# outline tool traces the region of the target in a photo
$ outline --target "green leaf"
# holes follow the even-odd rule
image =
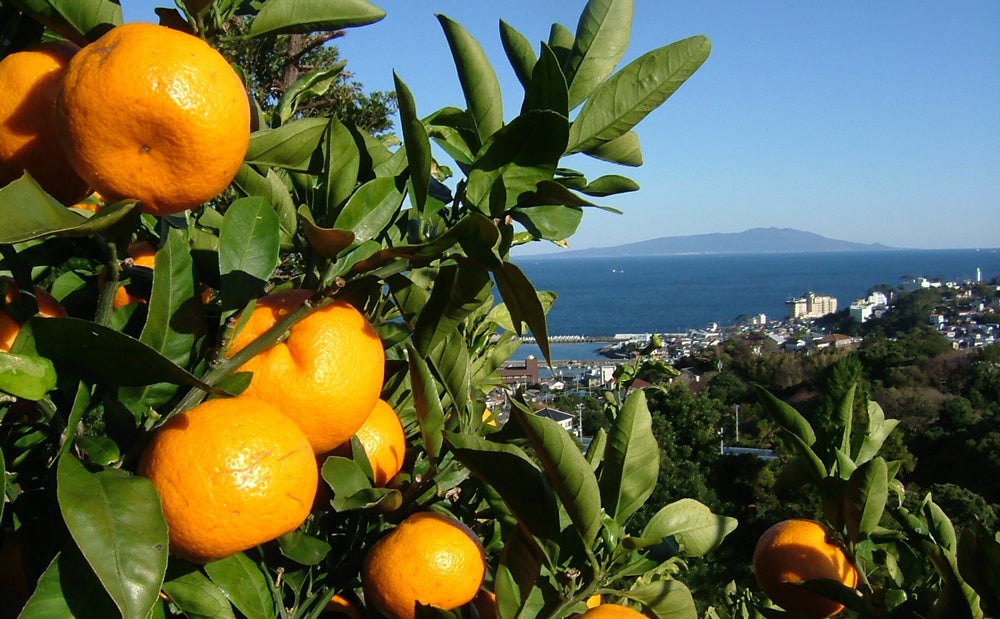
[[[412,94],[404,82],[393,72],[394,82],[397,98],[405,149],[409,166],[410,181],[413,187],[413,196],[418,211],[423,211],[426,202],[430,181],[431,166],[432,158],[429,139],[424,125],[417,116],[416,107]]]
[[[576,231],[582,219],[583,214],[582,209],[576,207],[556,206],[538,206],[530,208],[515,208],[510,211],[511,218],[523,225],[533,238],[559,242],[573,235]]]
[[[612,140],[600,143],[589,148],[583,152],[587,155],[600,160],[631,167],[637,167],[643,165],[643,159],[638,135],[634,131],[629,131]]]
[[[659,469],[659,448],[652,432],[652,420],[643,390],[637,390],[628,396],[607,437],[604,460],[599,479],[603,508],[622,526],[634,512],[644,504],[656,486]]]
[[[238,610],[249,619],[272,619],[276,617],[274,605],[265,573],[243,553],[239,553],[208,563],[204,566],[204,570],[213,583],[220,588],[223,593]]]
[[[71,545],[54,557],[40,577],[35,588],[19,616],[24,619],[105,619],[122,615],[76,547]]]
[[[602,143],[618,138],[630,130],[678,89],[709,56],[710,42],[705,36],[697,35],[647,53],[633,61],[599,86],[584,105],[571,127],[568,152],[586,151]]]
[[[454,60],[465,99],[481,144],[485,143],[495,133],[503,127],[502,94],[497,78],[482,47],[462,26],[442,14],[436,15],[444,31]]]
[[[677,539],[685,555],[691,557],[702,556],[718,547],[723,541],[737,526],[737,521],[733,518],[715,514],[705,505],[693,499],[685,498],[669,504],[660,509],[648,522],[642,533],[642,538],[646,543],[653,544],[671,536]]]
[[[626,177],[617,175],[605,175],[596,179],[578,190],[581,192],[590,196],[600,197],[636,191],[640,188],[636,182]]]
[[[857,464],[863,463],[873,458],[881,449],[886,439],[899,423],[899,419],[886,419],[882,408],[875,402],[869,402],[867,408],[868,420],[865,432],[855,458]]]
[[[0,231],[0,244],[13,244],[61,233],[66,233],[86,223],[88,218],[66,207],[43,191],[35,180],[26,173],[18,179],[0,188],[0,219],[5,223]]]
[[[57,470],[57,495],[61,513],[76,544],[125,618],[145,619],[156,603],[167,566],[168,534],[158,496],[150,480],[113,469],[90,473],[76,457],[68,455],[60,459]]]
[[[574,44],[574,34],[565,26],[555,22],[550,28],[549,37],[547,43],[559,59],[560,65],[565,66]]]
[[[520,526],[512,529],[505,539],[496,571],[495,581],[495,590],[497,598],[497,614],[500,619],[513,619],[517,617],[535,617],[539,615],[544,605],[544,595],[539,585],[541,570],[544,561],[530,535]]]
[[[848,538],[854,543],[858,543],[878,527],[888,499],[888,471],[886,461],[880,456],[865,463],[855,470],[848,481],[844,498],[844,517]]]
[[[623,596],[641,603],[645,606],[659,619],[697,619],[698,613],[690,591],[682,582],[672,579],[666,579],[636,586],[630,590],[620,592]]]
[[[281,96],[274,110],[274,114],[277,119],[275,126],[280,126],[289,120],[293,115],[301,100],[307,98],[322,96],[336,83],[346,64],[346,60],[343,60],[330,67],[308,72],[297,79]]]
[[[815,432],[807,420],[797,411],[792,407],[772,394],[761,386],[754,384],[753,389],[762,405],[776,424],[784,430],[800,439],[807,445],[813,445],[816,440]]]
[[[339,456],[328,456],[322,465],[321,472],[323,479],[330,487],[333,494],[331,501],[332,507],[339,512],[368,509],[381,506],[386,512],[398,508],[401,502],[401,496],[398,490],[373,487],[370,478],[354,460]]]
[[[484,213],[492,212],[486,208],[496,181],[500,178],[506,191],[505,207],[511,207],[517,203],[522,194],[533,192],[540,181],[552,180],[560,158],[564,153],[568,137],[568,122],[565,117],[550,111],[534,111],[522,115],[492,136],[478,156],[469,176],[467,191],[467,199]]]
[[[511,416],[525,432],[529,443],[542,464],[543,471],[579,532],[585,546],[589,546],[596,538],[601,526],[601,511],[600,490],[597,478],[570,434],[554,421],[532,414],[519,404],[511,407]]]
[[[312,0],[268,0],[262,7],[253,21],[249,35],[255,37],[265,35],[302,33],[307,34],[322,30],[335,30],[372,24],[384,18],[386,12],[365,0],[327,0],[323,2]]]
[[[244,159],[245,164],[267,166],[313,174],[321,174],[323,165],[321,151],[329,121],[323,118],[303,118],[287,123],[276,129],[255,131],[251,136],[249,147]]]
[[[280,224],[280,239],[282,248],[290,248],[296,232],[296,207],[287,188],[273,169],[268,169],[266,176],[258,173],[249,165],[243,164],[234,179],[234,184],[244,193],[248,196],[259,196],[265,198],[271,205],[278,216]]]
[[[219,265],[221,281],[221,304],[224,311],[234,311],[242,308],[252,299],[260,296],[277,266],[280,246],[278,218],[270,204],[261,196],[237,199],[227,209],[220,232]]]
[[[344,201],[348,199],[357,187],[361,164],[361,155],[353,133],[338,118],[332,117],[329,122],[326,138],[326,166],[321,179],[325,192],[326,213],[334,212]],[[317,214],[321,221],[329,221],[329,215],[325,214],[321,217]]]
[[[527,86],[521,112],[550,110],[568,118],[569,110],[569,105],[566,81],[559,62],[551,48],[543,44],[539,60],[535,63],[531,74],[531,78]]]
[[[515,332],[522,336],[522,325],[527,324],[547,362],[550,362],[550,353],[545,315],[545,309],[534,287],[521,270],[514,264],[505,261],[501,267],[493,270],[493,274],[499,291],[509,311]]]
[[[437,387],[427,363],[412,344],[407,346],[407,356],[409,364],[409,373],[420,431],[429,458],[435,463],[440,455],[443,441],[442,432],[444,425],[444,413]]]
[[[34,18],[52,30],[82,46],[97,38],[113,26],[121,25],[123,21],[121,9],[118,0],[90,0],[82,1],[48,0],[20,0],[13,3],[31,13]]]
[[[491,282],[488,271],[476,263],[466,260],[457,265],[443,265],[438,272],[429,298],[421,309],[414,326],[412,338],[417,351],[424,355],[438,342],[442,340],[472,313],[481,307],[490,298]]]
[[[531,45],[526,37],[503,20],[500,20],[500,35],[502,46],[518,80],[526,89],[530,81],[534,66],[537,60]]]
[[[303,205],[300,210],[302,218],[302,227],[304,236],[312,249],[325,258],[334,259],[344,250],[351,246],[356,238],[353,232],[334,228],[321,228],[313,222],[307,207]]]
[[[401,205],[404,196],[397,186],[397,179],[393,177],[381,177],[369,181],[360,187],[351,197],[334,223],[334,227],[343,230],[350,230],[355,236],[356,243],[373,239],[392,222]]]
[[[925,497],[921,507],[922,513],[929,527],[929,531],[939,546],[953,553],[957,550],[957,546],[958,540],[954,526],[951,521],[945,513],[932,499],[930,492]]]
[[[28,400],[37,401],[42,399],[46,393],[56,388],[56,382],[57,376],[52,362],[44,357],[0,352],[0,391]]]
[[[153,287],[148,306],[147,317],[139,340],[180,367],[187,367],[198,335],[206,331],[199,301],[195,293],[194,267],[190,252],[181,232],[172,228],[166,236],[166,243],[157,251],[154,268]],[[175,393],[178,386],[168,383],[139,388],[126,389],[120,396],[124,399],[135,403],[141,408],[163,406]]]
[[[278,539],[279,547],[282,555],[302,565],[310,566],[317,565],[325,559],[331,550],[330,544],[316,537],[297,531],[293,531],[282,535]]]
[[[163,591],[188,619],[235,619],[231,604],[221,589],[213,583],[193,565],[177,561],[171,563],[171,567],[163,586]]]
[[[840,447],[840,451],[846,454],[850,455],[853,414],[854,397],[857,385],[853,384],[841,398],[837,405],[834,418],[836,425],[842,428],[842,438]]]
[[[585,6],[578,23],[573,46],[567,61],[567,80],[570,84],[569,93],[570,109],[575,108],[586,99],[614,70],[623,57],[629,42],[633,13],[633,0],[590,0]]]
[[[960,576],[981,596],[981,605],[987,616],[997,616],[1000,612],[1000,542],[995,534],[991,533],[980,522],[976,521],[963,528],[958,547],[957,560]]]
[[[217,395],[228,395],[208,385],[136,339],[89,321],[73,318],[33,318],[31,323],[38,353],[52,360],[59,372],[66,371],[93,381],[115,385],[144,385],[165,382],[198,388]]]
[[[541,472],[524,452],[517,446],[490,442],[477,435],[446,432],[444,437],[452,447],[457,458],[468,467],[474,476],[492,487],[501,497],[514,516],[533,535],[544,540],[555,540],[559,535],[559,509],[553,489]]]

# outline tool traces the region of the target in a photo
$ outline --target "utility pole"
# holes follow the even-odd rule
[[[740,426],[739,421],[739,412],[740,406],[737,402],[735,405],[735,443],[739,443],[739,430]]]

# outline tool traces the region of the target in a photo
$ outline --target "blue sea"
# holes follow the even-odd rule
[[[719,255],[684,255],[648,257],[586,258],[524,257],[513,259],[538,290],[551,290],[559,296],[548,315],[549,335],[611,336],[619,333],[681,332],[715,323],[721,326],[733,324],[742,315],[765,314],[769,320],[785,317],[785,300],[810,292],[836,297],[842,309],[880,283],[895,287],[911,276],[944,281],[976,280],[978,268],[982,282],[1000,276],[1000,249],[906,250],[863,252],[794,253]],[[554,345],[553,359],[596,358],[594,344]],[[536,353],[538,349],[524,344],[518,357]]]

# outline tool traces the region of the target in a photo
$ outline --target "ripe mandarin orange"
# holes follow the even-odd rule
[[[138,199],[143,212],[166,215],[189,209],[217,196],[232,181],[246,154],[250,132],[250,109],[246,92],[238,75],[217,51],[197,37],[162,26],[144,23],[131,23],[114,28],[76,54],[67,67],[56,105],[56,126],[70,162],[79,175],[110,201],[126,198]]]
[[[286,339],[257,355],[242,365],[238,370],[253,372],[251,383],[244,393],[271,403],[296,422],[305,432],[317,454],[325,453],[349,440],[369,415],[380,395],[384,374],[385,356],[379,336],[361,313],[346,301],[333,301],[323,306],[292,326]],[[237,334],[226,354],[232,356],[289,313],[301,306],[314,293],[310,290],[298,289],[273,294],[259,299],[250,317]]]
[[[845,608],[840,603],[791,583],[821,578],[831,579],[853,588],[858,583],[858,573],[848,557],[840,547],[829,540],[829,531],[822,523],[806,519],[789,519],[773,525],[759,538],[754,551],[752,566],[756,579],[761,588],[770,599],[787,611],[818,618],[834,616]]]
[[[40,44],[6,56],[0,63],[0,82],[3,86],[3,95],[0,99],[0,185],[5,185],[28,171],[44,190],[64,203],[70,203],[83,196],[87,185],[73,170],[60,144],[54,122],[56,99],[61,78],[70,60],[80,48],[67,41]]]
[[[147,269],[152,270],[155,265],[155,260],[156,250],[149,242],[143,241],[128,244],[127,251],[128,255],[132,263],[132,268]],[[138,303],[143,304],[148,303],[148,299],[140,296],[129,293],[125,285],[117,287],[113,300],[113,308],[118,309],[132,303]]]
[[[581,619],[648,619],[645,615],[634,609],[626,606],[615,604],[596,604],[578,617]]]
[[[478,593],[485,574],[485,560],[482,546],[479,540],[469,528],[454,518],[433,512],[418,512],[408,517],[389,533],[375,543],[365,556],[361,573],[361,580],[366,602],[384,616],[394,619],[414,619],[416,602],[451,611],[472,601]]]
[[[4,298],[4,308],[0,308],[0,351],[9,352],[21,328],[21,324],[10,314],[5,311],[6,306],[22,303],[22,296],[19,288],[13,279],[4,276],[0,280],[6,285],[6,292]],[[64,317],[68,314],[58,301],[42,288],[36,286],[34,291],[37,308],[37,315],[44,317]]]
[[[385,486],[402,468],[405,456],[406,438],[402,424],[394,409],[384,400],[379,399],[369,415],[356,434],[372,467],[375,486]],[[350,442],[337,449],[338,454],[350,457]]]
[[[251,548],[297,528],[308,516],[317,487],[318,473],[315,458],[307,439],[296,424],[267,403],[241,395],[233,398],[212,399],[170,419],[157,431],[140,458],[139,473],[151,480],[160,498],[169,529],[170,553],[193,562],[211,561]]]

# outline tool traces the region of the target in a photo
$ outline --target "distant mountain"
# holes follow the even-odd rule
[[[605,257],[679,255],[690,254],[791,253],[867,251],[878,251],[898,249],[878,243],[865,244],[833,239],[813,233],[787,228],[755,228],[736,233],[714,233],[684,236],[664,237],[609,247],[565,251],[540,255],[535,257]]]

